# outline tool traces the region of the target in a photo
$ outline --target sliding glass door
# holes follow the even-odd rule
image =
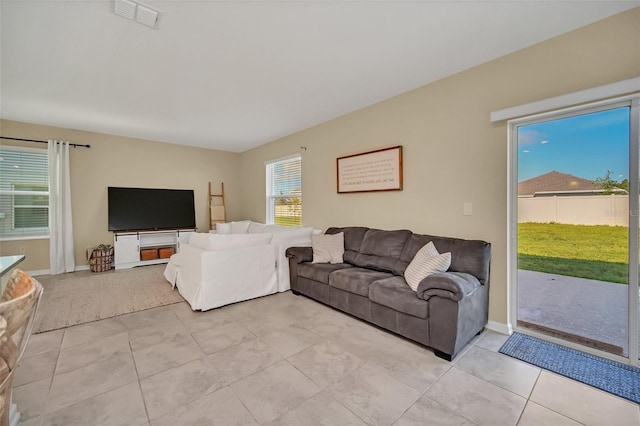
[[[637,99],[597,105],[510,121],[511,220],[510,275],[516,295],[512,300],[512,322],[516,330],[613,358],[630,360],[632,364],[638,364],[638,266],[639,262],[638,209],[638,166]]]

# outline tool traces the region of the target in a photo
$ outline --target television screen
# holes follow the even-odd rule
[[[133,231],[192,228],[196,228],[195,219],[194,190],[154,189],[108,187],[108,231]]]

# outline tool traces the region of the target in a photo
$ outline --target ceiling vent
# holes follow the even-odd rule
[[[148,6],[133,0],[114,0],[114,12],[118,15],[152,28],[157,28],[158,22],[159,22],[160,12]]]

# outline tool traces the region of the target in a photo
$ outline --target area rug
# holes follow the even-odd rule
[[[518,333],[513,333],[501,348],[499,352],[597,388],[640,404],[640,368],[610,360]]]
[[[165,265],[154,265],[124,270],[93,273],[87,271],[38,278],[44,288],[42,299],[36,317],[33,333],[38,333],[81,324],[179,302],[184,300],[162,275]]]

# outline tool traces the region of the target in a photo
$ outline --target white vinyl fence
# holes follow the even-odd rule
[[[561,196],[539,197],[518,197],[518,222],[538,222],[542,223],[551,222],[570,224],[597,225],[628,226],[629,210],[629,195],[589,195],[587,196]]]

